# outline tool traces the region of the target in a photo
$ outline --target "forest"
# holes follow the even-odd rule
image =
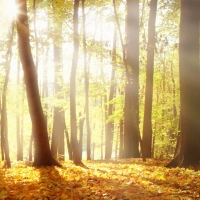
[[[147,0],[50,0],[0,0],[0,135],[1,145],[0,186],[0,199],[138,199],[198,199],[200,195],[199,175],[200,157],[200,58],[200,26],[200,0],[175,0],[171,1]]]

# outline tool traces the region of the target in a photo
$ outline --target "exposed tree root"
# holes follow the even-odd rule
[[[200,164],[200,160],[195,157],[191,156],[188,158],[189,157],[184,157],[183,155],[182,159],[178,158],[180,157],[178,156],[174,158],[164,167],[171,168],[179,167],[186,168],[193,166],[192,167],[198,166]]]

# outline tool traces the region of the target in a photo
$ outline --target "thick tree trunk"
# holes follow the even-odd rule
[[[166,166],[171,167],[187,167],[190,165],[194,165],[199,164],[200,160],[200,147],[199,143],[200,139],[200,100],[200,80],[199,51],[199,18],[200,4],[199,0],[182,0],[181,3],[180,35],[179,50],[179,55],[180,89],[180,143],[179,150],[177,154],[173,160]]]
[[[136,155],[133,157],[138,157],[139,155],[139,142],[140,144],[143,161],[146,161],[144,153],[144,148],[139,129],[139,105],[136,104],[138,103],[139,104],[139,93],[138,95],[139,89],[139,18],[138,20],[139,14],[139,8],[138,1],[134,2],[135,1],[127,1],[127,8],[131,8],[134,7],[134,15],[127,17],[127,26],[131,29],[127,31],[127,37],[128,35],[128,31],[130,36],[130,30],[132,30],[131,26],[132,27],[134,27],[134,33],[137,37],[135,39],[131,38],[127,38],[127,45],[124,45],[119,21],[116,9],[116,4],[115,0],[113,0],[113,4],[115,16],[119,32],[119,35],[122,48],[123,58],[124,65],[126,70],[127,84],[125,89],[125,99],[124,122],[124,126],[128,130],[128,126],[131,125],[130,126],[134,125],[134,131],[128,131],[125,134],[125,130],[124,133],[124,144],[123,157],[130,157],[130,153]],[[136,94],[130,90],[132,88],[127,86],[130,86],[132,82],[131,78],[130,73],[136,75],[136,78],[134,82],[135,83],[134,88],[137,88],[136,96],[133,95]],[[128,65],[130,61],[131,62],[131,56],[132,54],[134,62],[133,62],[135,66],[134,70],[132,70],[130,64],[128,69]],[[131,46],[130,44],[134,46],[136,46],[135,50],[131,53],[131,51],[128,51],[126,47]],[[131,103],[130,111],[128,111],[127,106],[129,103],[127,100],[129,95],[129,100],[132,104]],[[134,140],[133,144],[131,144],[129,140],[127,139]],[[132,105],[136,105],[136,109],[135,106],[132,111]],[[129,119],[130,116],[132,119],[132,125],[130,120]],[[127,56],[125,55],[125,51],[127,51]],[[126,13],[130,13],[129,9],[126,9],[129,11]],[[131,42],[129,40],[129,39],[133,39]],[[135,148],[130,147],[133,145],[134,147]],[[132,26],[132,21],[134,25]],[[127,89],[131,91],[129,91],[126,91]],[[125,125],[125,121],[126,121],[126,126]],[[126,116],[126,120],[125,119],[125,115]],[[130,27],[128,26],[129,23]],[[129,55],[130,57],[128,60]],[[133,132],[132,136],[131,134]]]
[[[54,165],[61,166],[52,156],[50,150],[47,129],[41,104],[39,93],[37,78],[37,72],[33,61],[29,39],[29,33],[28,20],[27,13],[26,0],[16,0],[16,4],[18,5],[19,10],[17,18],[17,25],[18,41],[19,53],[24,73],[24,79],[25,83],[28,102],[30,115],[32,123],[34,143],[35,150],[34,155],[34,161],[33,165],[38,167],[43,166],[49,166]]]
[[[154,59],[155,39],[155,24],[156,18],[157,4],[157,0],[151,0],[150,5],[150,11],[148,29],[148,43],[147,56],[146,81],[145,100],[144,114],[143,131],[143,141],[145,152],[145,157],[150,158],[151,158],[152,154],[152,107],[153,87],[153,83],[154,63]]]
[[[63,108],[58,106],[55,106],[54,109],[53,128],[52,136],[51,151],[53,156],[59,156],[59,159],[64,160],[64,128],[65,130],[64,121],[64,113],[65,115]],[[54,44],[54,56],[55,70],[54,74],[55,77],[54,82],[55,94],[56,94],[58,99],[60,99],[63,97],[58,93],[61,92],[61,88],[62,89],[59,83],[60,82],[62,82],[62,76],[58,74],[63,70],[62,63],[61,55],[62,53],[62,44],[59,44],[59,46]],[[62,25],[60,22],[59,25],[60,23],[59,32],[60,38],[62,34]]]
[[[126,61],[128,68],[128,73],[127,73],[129,81],[126,85],[125,94],[125,104],[124,125],[124,158],[140,157],[139,148],[139,138],[138,134],[139,126],[139,0],[127,0],[127,52]]]

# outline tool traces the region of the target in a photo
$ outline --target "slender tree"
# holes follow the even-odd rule
[[[80,158],[82,159],[83,144],[83,140],[84,130],[84,125],[85,117],[83,116],[82,115],[80,111],[79,116],[79,148]],[[90,160],[90,156],[89,159],[88,158],[88,157],[86,158],[89,160]]]
[[[62,107],[60,106],[55,106],[54,110],[53,127],[52,137],[51,150],[53,156],[64,155],[64,131],[65,127],[64,116],[64,111]],[[62,88],[60,84],[62,81],[61,71],[63,70],[61,56],[62,52],[62,48],[61,44],[54,44],[54,56],[55,70],[54,87],[57,98],[62,98],[61,94],[58,93],[60,93]],[[55,32],[59,32],[61,38],[62,30],[60,27],[62,27],[62,25],[60,22],[58,26],[55,31]],[[59,159],[64,159],[64,157],[60,157]]]
[[[79,47],[79,43],[78,24],[78,14],[79,4],[79,0],[74,0],[74,10],[73,21],[74,41],[74,50],[73,55],[71,72],[70,81],[70,118],[71,136],[71,140],[72,150],[73,160],[74,164],[79,165],[81,165],[81,158],[79,149],[79,145],[77,137],[77,126],[76,107],[76,72],[78,60]]]
[[[69,159],[72,160],[72,150],[70,141],[69,134],[65,123],[65,134],[66,140],[68,151]]]
[[[199,0],[181,0],[180,32],[179,39],[180,37],[179,46],[179,62],[180,84],[180,138],[179,147],[176,155],[172,161],[166,166],[171,167],[187,167],[190,165],[194,165],[199,164],[200,160],[200,147],[199,143],[200,139],[200,99],[200,79],[199,44],[199,40],[200,2]]]
[[[20,119],[19,113],[18,115],[17,113],[16,120],[16,132],[17,148],[17,160],[23,160],[23,116],[24,118],[23,114],[24,114],[22,111],[21,120]],[[20,86],[20,61],[18,61],[17,72],[17,85]],[[22,107],[24,106],[23,103],[23,96],[22,99]],[[19,99],[16,100],[19,101]],[[17,101],[16,103],[18,103]]]
[[[123,120],[120,120],[119,125],[120,138],[119,141],[120,139],[119,150],[119,159],[122,159],[123,157],[124,143],[124,134],[123,136],[124,131],[123,128],[124,128],[123,124]]]
[[[4,155],[5,153],[5,158],[7,166],[7,167],[11,167],[10,157],[9,152],[8,133],[8,129],[7,114],[7,97],[7,88],[9,80],[10,68],[12,56],[12,48],[14,29],[14,24],[12,23],[11,27],[11,31],[9,31],[9,37],[10,37],[9,41],[8,50],[6,54],[6,74],[3,89],[2,96],[1,119],[1,123],[0,121],[1,129],[1,136],[2,154],[2,158],[4,161]]]
[[[82,14],[83,32],[83,39],[84,57],[84,69],[85,87],[85,110],[86,120],[87,138],[87,160],[90,160],[91,158],[91,147],[90,149],[91,141],[91,133],[89,119],[89,78],[87,64],[87,55],[86,40],[86,36],[85,19],[85,0],[82,0]]]
[[[63,80],[62,73],[63,69],[62,58],[62,22],[58,14],[60,10],[58,10],[58,3],[63,3],[63,1],[57,2],[59,1],[52,1],[53,10],[54,14],[54,38],[55,36],[54,43],[54,89],[56,96],[59,100],[63,98],[61,94],[62,87],[61,84]],[[51,146],[51,151],[53,156],[58,156],[62,161],[64,158],[64,132],[65,126],[64,117],[65,113],[63,108],[61,107],[63,106],[57,106],[57,104],[54,108],[53,125],[52,137]]]
[[[16,4],[18,9],[17,20],[16,19],[17,24],[18,42],[19,54],[23,69],[24,73],[24,79],[25,83],[28,102],[30,115],[32,123],[33,136],[35,149],[34,156],[34,161],[33,165],[38,167],[43,166],[52,166],[50,165],[62,166],[52,157],[49,145],[47,129],[40,99],[38,85],[37,72],[34,64],[33,59],[31,52],[29,37],[29,31],[27,11],[27,7],[26,0],[16,0]]]
[[[106,142],[105,153],[105,159],[111,159],[112,154],[113,138],[114,126],[113,122],[108,122],[106,125],[106,131],[105,138]],[[113,66],[111,74],[111,81],[110,85],[109,102],[114,98],[115,90],[115,86],[116,86],[114,82],[115,76],[115,68],[113,63]],[[117,32],[115,28],[114,31],[113,43],[112,52],[112,62],[115,63],[116,61],[116,50]],[[108,111],[107,113],[108,117],[112,115],[113,111],[113,104],[109,104],[108,107]]]
[[[146,77],[146,81],[145,100],[144,113],[143,132],[143,140],[145,152],[145,157],[150,158],[152,153],[152,107],[153,87],[153,82],[154,64],[154,60],[155,40],[155,24],[156,18],[157,4],[157,0],[151,0],[150,5],[149,23],[148,26],[148,38],[147,57]]]

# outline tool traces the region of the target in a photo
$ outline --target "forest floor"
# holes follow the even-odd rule
[[[141,200],[158,200],[166,199],[173,200],[187,200],[200,199],[200,171],[196,171],[192,169],[176,168],[169,169],[163,166],[169,161],[165,160],[148,159],[146,163],[139,159],[127,159],[123,160],[97,161],[82,161],[89,168],[85,168],[73,165],[71,161],[62,162],[63,167],[61,168],[56,167],[38,168],[30,167],[30,163],[20,162],[12,162],[12,168],[7,169],[2,165],[0,168],[0,199],[13,200],[23,199],[24,200],[97,200]]]

